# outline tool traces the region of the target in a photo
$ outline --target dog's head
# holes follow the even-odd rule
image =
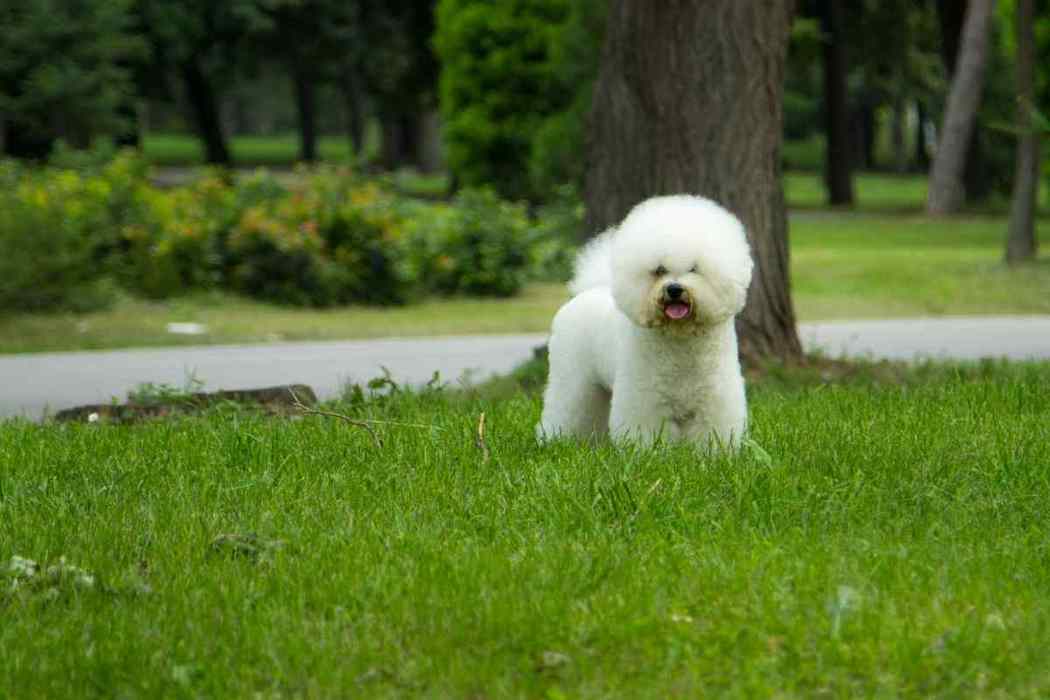
[[[744,308],[753,265],[743,225],[734,215],[712,201],[696,196],[676,195],[652,198],[636,206],[617,229],[612,242],[611,258],[613,295],[620,310],[640,326],[690,334],[730,319]]]

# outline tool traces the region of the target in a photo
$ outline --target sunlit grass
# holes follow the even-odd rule
[[[276,136],[256,136],[244,135],[232,137],[229,142],[232,159],[237,166],[291,166],[299,159],[299,141],[296,133]],[[190,134],[160,133],[146,135],[143,140],[143,151],[147,159],[156,165],[169,166],[197,166],[204,162],[204,150],[200,140]],[[350,162],[350,146],[347,137],[322,136],[318,142],[318,155],[322,161],[345,163]]]
[[[538,447],[532,437],[539,399],[519,392],[507,400],[429,394],[338,406],[336,410],[381,421],[382,448],[342,421],[271,419],[227,412],[135,427],[0,424],[0,697],[136,696],[485,697],[1042,697],[1050,693],[1050,608],[1045,513],[1050,496],[1050,367],[1033,364],[939,378],[910,386],[818,386],[797,391],[752,386],[753,438],[764,448],[734,457],[705,458],[680,447],[648,451],[568,444]],[[6,569],[13,554],[56,568],[57,574],[15,579]],[[489,460],[476,445],[478,416],[484,411]],[[89,586],[72,566],[94,577]]]

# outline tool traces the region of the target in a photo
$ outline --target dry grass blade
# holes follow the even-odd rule
[[[482,454],[482,463],[484,464],[488,462],[490,458],[490,453],[487,445],[485,441],[485,413],[481,412],[479,417],[475,442],[476,445]]]
[[[377,448],[382,448],[383,444],[375,430],[366,422],[354,419],[343,414],[311,408],[303,403],[296,394],[294,390],[288,389],[293,399],[294,405],[299,411],[305,415],[315,415],[340,419],[355,427],[361,428],[368,432]]]

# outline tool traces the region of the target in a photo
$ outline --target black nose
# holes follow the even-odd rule
[[[680,285],[676,283],[671,283],[666,286],[665,290],[667,295],[669,299],[675,300],[681,297],[685,289]]]

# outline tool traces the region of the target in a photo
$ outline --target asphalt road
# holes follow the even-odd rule
[[[47,412],[82,404],[108,402],[112,397],[124,398],[129,390],[144,382],[184,386],[191,375],[203,382],[204,391],[250,388],[291,383],[310,384],[321,398],[334,396],[347,382],[363,382],[381,375],[385,367],[397,381],[409,384],[425,383],[438,371],[443,381],[475,381],[509,370],[530,357],[533,349],[547,340],[545,334],[517,335],[323,342],[62,353],[48,353],[0,356],[0,416],[39,417]],[[807,350],[821,349],[830,356],[858,356],[906,360],[926,358],[976,359],[986,357],[1005,357],[1013,359],[1050,359],[1050,316],[1031,317],[978,317],[813,323],[800,325],[800,335]]]

